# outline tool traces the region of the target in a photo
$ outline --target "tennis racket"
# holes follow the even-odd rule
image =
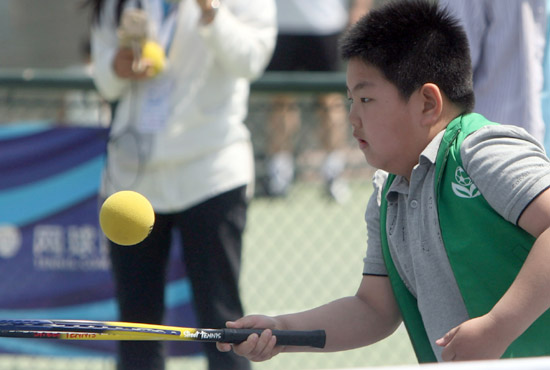
[[[264,329],[234,329],[230,328],[216,329],[207,329],[124,322],[76,320],[0,320],[0,337],[32,338],[70,340],[106,340],[129,341],[192,341],[238,343],[245,341],[251,333],[256,333],[260,335]],[[302,331],[280,330],[273,330],[273,334],[277,337],[277,345],[307,346],[319,348],[324,348],[326,337],[324,330]]]

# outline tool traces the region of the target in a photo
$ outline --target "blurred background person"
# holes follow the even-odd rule
[[[542,114],[541,95],[543,84],[543,61],[546,27],[546,0],[440,0],[440,4],[448,9],[459,18],[466,31],[469,40],[474,77],[474,89],[476,98],[475,111],[493,121],[522,127],[544,144],[545,127]]]
[[[546,0],[546,33],[545,48],[543,64],[544,81],[542,99],[542,103],[543,117],[545,124],[545,147],[546,151],[550,156],[550,0]]]
[[[254,181],[252,148],[249,131],[243,122],[246,116],[250,81],[261,75],[271,56],[276,41],[276,24],[275,5],[272,0],[197,0],[175,1],[151,0],[91,0],[95,15],[91,37],[94,80],[98,89],[106,99],[118,102],[111,129],[106,168],[102,184],[102,197],[124,189],[137,191],[149,199],[155,210],[155,225],[148,238],[137,246],[125,247],[110,243],[110,254],[121,320],[126,321],[159,324],[163,322],[165,281],[173,228],[181,236],[183,261],[191,283],[196,314],[201,327],[224,327],[226,321],[242,316],[243,310],[238,289],[243,236],[251,185]],[[118,369],[164,369],[165,363],[161,342],[120,342]],[[251,364],[233,355],[220,354],[213,344],[204,344],[210,370],[249,369]]]
[[[320,0],[313,1],[293,0],[276,0],[277,8],[278,35],[274,54],[267,69],[271,71],[301,71],[332,72],[341,70],[337,44],[339,36],[349,24],[368,12],[372,5],[372,0]],[[273,97],[267,132],[267,150],[268,156],[266,169],[265,192],[270,196],[282,196],[286,195],[294,179],[295,173],[293,137],[301,126],[301,112],[298,99],[295,95],[282,94]],[[345,148],[348,136],[347,111],[343,95],[339,93],[320,94],[316,100],[316,110],[320,125],[319,130],[321,144],[326,155],[321,168],[321,174],[329,196],[339,202],[344,201],[350,196],[346,181],[341,177],[346,165]]]

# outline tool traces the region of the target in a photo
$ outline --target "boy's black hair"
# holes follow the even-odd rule
[[[357,57],[365,63],[373,66],[382,71],[387,80],[395,85],[404,99],[408,100],[413,92],[427,82],[436,84],[449,99],[462,109],[462,113],[470,113],[473,109],[474,103],[473,80],[469,46],[465,32],[456,19],[450,16],[448,12],[432,1],[408,0],[392,1],[377,9],[373,9],[348,30],[340,40],[341,55],[345,61]]]

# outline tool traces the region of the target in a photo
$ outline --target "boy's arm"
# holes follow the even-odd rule
[[[525,210],[518,221],[518,225],[537,238],[523,266],[515,280],[508,290],[488,314],[468,321],[453,329],[436,343],[445,347],[442,354],[443,360],[463,360],[500,358],[509,345],[519,336],[541,315],[550,307],[550,189],[547,189],[538,196]]]
[[[253,333],[247,341],[233,347],[234,352],[253,361],[264,361],[281,352],[316,351],[330,352],[355,348],[367,345],[378,341],[388,336],[395,331],[402,320],[392,291],[388,277],[380,276],[364,275],[356,295],[339,299],[319,307],[307,311],[273,317],[255,315],[247,316],[236,321],[228,323],[228,327],[237,328],[265,328],[287,330],[307,330],[324,329],[327,335],[326,346],[322,350],[308,347],[275,346],[276,340],[268,329],[259,337]],[[232,348],[229,344],[218,344],[218,350],[227,351]]]

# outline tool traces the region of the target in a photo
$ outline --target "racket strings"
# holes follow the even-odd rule
[[[137,92],[136,82],[131,82],[129,97],[130,115],[125,130],[118,134],[109,138],[106,166],[106,180],[112,184],[115,189],[126,189],[135,188],[143,177],[145,166],[151,155],[153,147],[153,138],[152,134],[145,134],[140,132],[136,129],[138,108],[136,101]],[[121,172],[127,174],[133,172],[133,176],[122,176]],[[128,183],[122,183],[125,179]]]

